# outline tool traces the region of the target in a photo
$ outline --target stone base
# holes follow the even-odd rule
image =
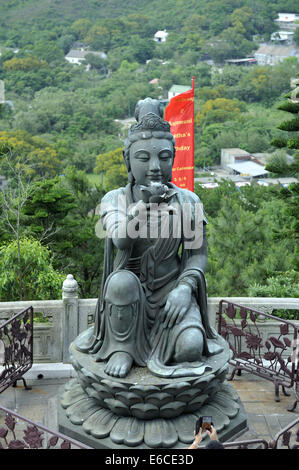
[[[241,402],[232,385],[226,382],[220,385],[219,390],[209,403],[205,403],[199,410],[168,419],[158,418],[150,420],[141,420],[135,417],[129,417],[119,416],[104,408],[95,407],[84,391],[80,392],[79,384],[76,378],[59,390],[58,405],[58,426],[60,432],[96,449],[181,449],[187,449],[194,439],[194,432],[196,420],[203,415],[208,415],[212,416],[219,440],[223,442],[231,440],[247,430],[247,418]],[[206,436],[201,443],[203,448],[209,440]],[[78,392],[70,394],[70,390]]]

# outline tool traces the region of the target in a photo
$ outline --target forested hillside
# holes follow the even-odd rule
[[[165,100],[172,84],[189,85],[195,76],[195,162],[198,169],[219,164],[220,150],[224,147],[239,147],[253,153],[266,152],[273,154],[271,170],[274,175],[298,176],[298,150],[294,147],[276,149],[272,142],[282,142],[286,132],[278,125],[290,117],[284,108],[279,108],[290,88],[290,80],[299,74],[299,61],[291,56],[278,65],[242,67],[226,64],[225,59],[251,56],[261,42],[267,42],[277,27],[274,21],[279,11],[297,12],[297,1],[233,0],[84,0],[2,0],[0,4],[0,80],[4,81],[6,102],[0,105],[0,173],[9,180],[8,188],[0,193],[0,251],[3,262],[0,268],[0,300],[60,297],[61,278],[70,271],[78,279],[81,297],[92,297],[98,294],[103,262],[103,242],[95,237],[94,228],[98,218],[96,207],[105,192],[125,183],[127,177],[121,153],[125,131],[120,121],[133,117],[136,101],[148,96]],[[254,185],[238,189],[223,182],[217,190],[204,190],[197,185],[195,189],[202,199],[210,220],[209,229],[210,262],[208,276],[210,295],[298,295],[298,280],[296,258],[297,189],[259,188]],[[90,54],[82,65],[72,65],[64,58],[70,50],[80,47],[107,54],[107,59]],[[165,43],[159,44],[152,40],[157,30],[165,30],[169,33]],[[37,270],[34,279],[28,275],[33,262]],[[286,153],[293,157],[295,164],[287,164]]]

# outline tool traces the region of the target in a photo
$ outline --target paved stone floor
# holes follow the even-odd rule
[[[295,395],[291,390],[291,397],[285,397],[282,392],[280,395],[281,402],[275,402],[274,387],[271,382],[255,377],[254,375],[243,373],[241,377],[236,376],[231,383],[239,395],[247,414],[249,430],[244,433],[235,440],[243,440],[260,438],[269,441],[282,429],[297,418],[299,415],[299,404],[294,412],[287,411],[287,407],[294,403]],[[51,429],[55,429],[56,424],[56,412],[57,402],[56,398],[59,387],[70,380],[70,378],[27,380],[28,385],[32,386],[32,390],[25,390],[21,380],[16,388],[10,387],[0,394],[0,404],[38,423],[43,424]]]

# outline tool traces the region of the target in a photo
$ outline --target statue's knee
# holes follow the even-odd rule
[[[203,350],[203,346],[204,342],[202,333],[199,329],[195,328],[189,328],[181,333],[177,340],[176,344],[175,353],[175,362],[192,362],[200,360],[202,356]]]
[[[107,316],[108,314],[110,324],[113,331],[123,334],[130,329],[137,315],[140,302],[140,290],[138,285],[139,281],[137,277],[129,271],[121,270],[112,274],[107,280],[105,288],[105,309]]]
[[[121,306],[130,304],[134,303],[139,300],[140,294],[139,286],[140,280],[130,271],[124,270],[116,271],[109,276],[106,282],[105,289],[105,301]]]

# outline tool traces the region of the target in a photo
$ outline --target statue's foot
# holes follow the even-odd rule
[[[127,353],[119,352],[115,352],[110,358],[105,369],[105,373],[111,376],[115,377],[119,377],[121,378],[126,376],[131,369],[133,362],[133,360],[131,356]]]

